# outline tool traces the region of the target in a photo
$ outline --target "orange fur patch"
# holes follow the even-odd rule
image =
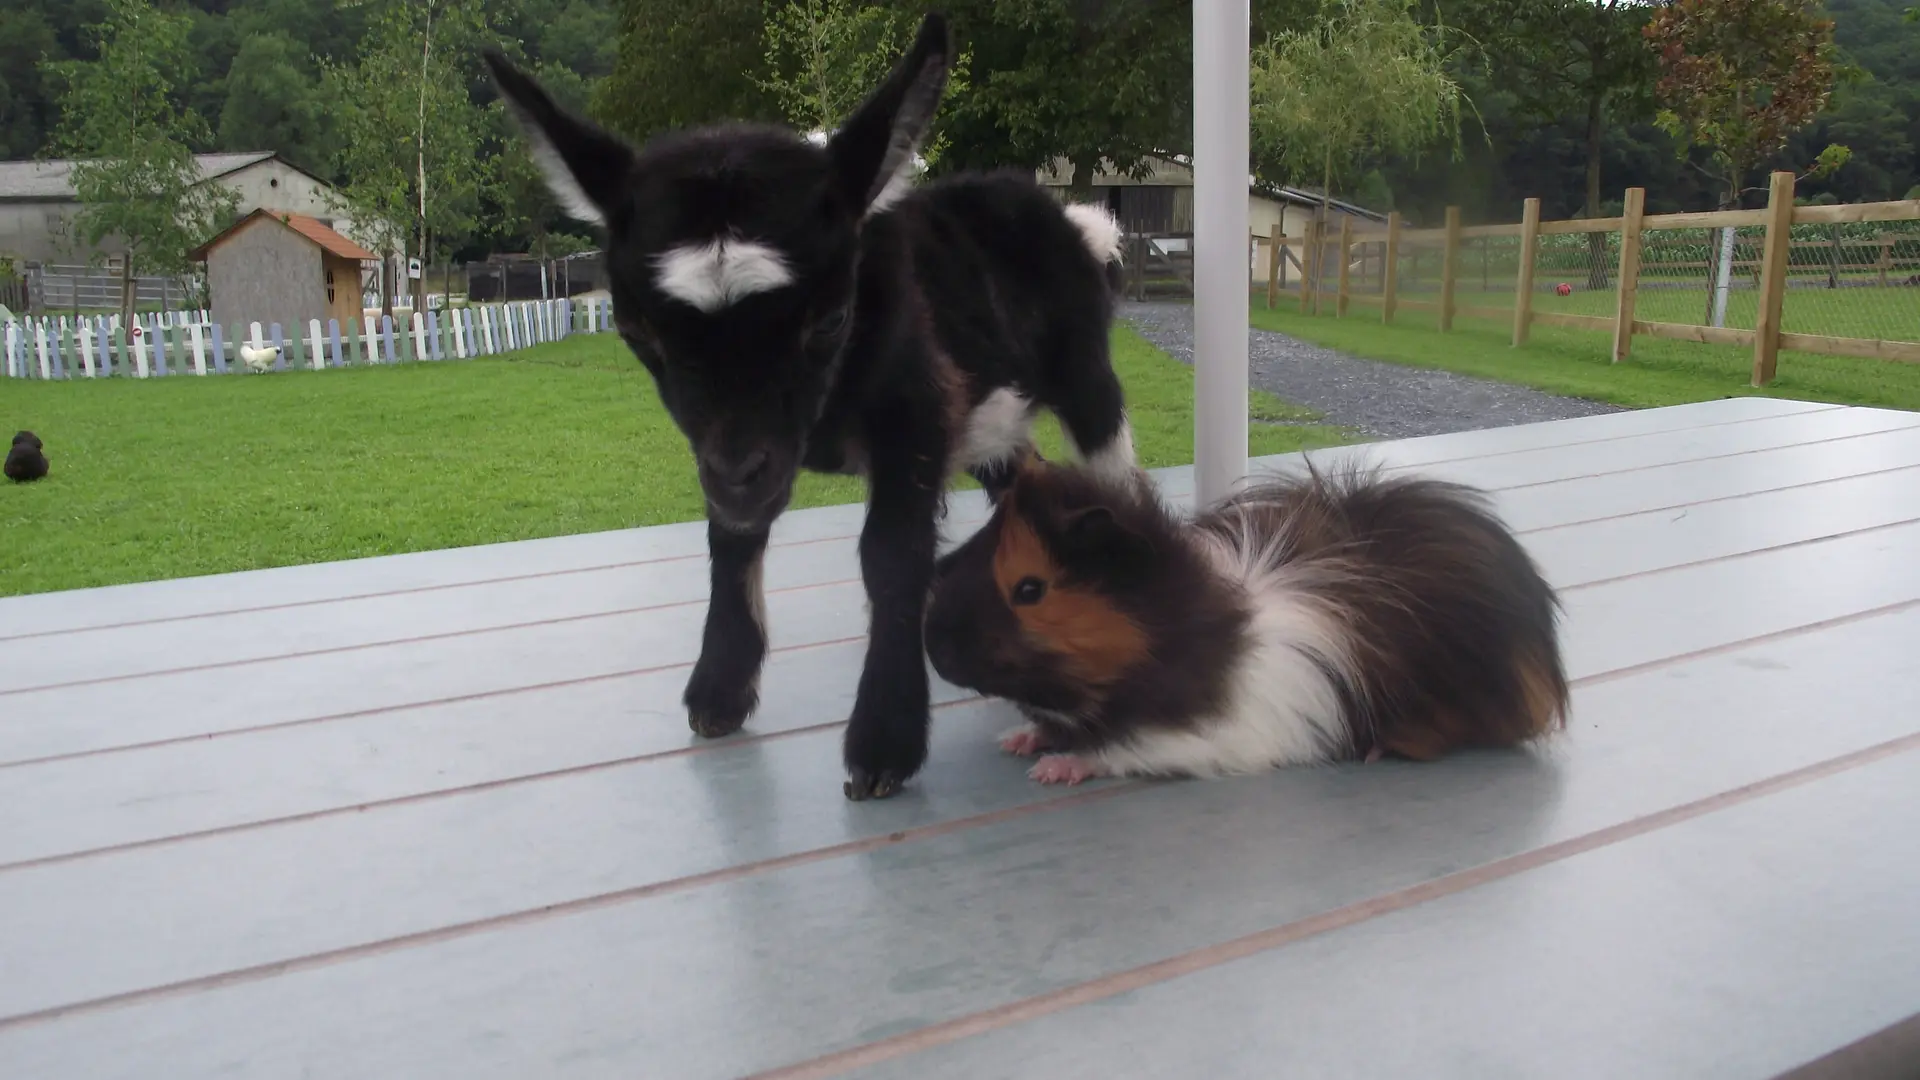
[[[1058,583],[1062,573],[1031,526],[1013,508],[1004,516],[994,557],[994,575],[997,587],[1030,639],[1064,658],[1073,677],[1095,686],[1111,685],[1148,654],[1146,631],[1099,593]],[[1010,602],[1015,585],[1029,576],[1048,584],[1041,602],[1017,607]]]

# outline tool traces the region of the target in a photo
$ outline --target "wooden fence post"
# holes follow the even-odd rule
[[[1527,198],[1524,204],[1515,298],[1512,343],[1514,347],[1524,346],[1529,338],[1532,313],[1532,304],[1541,202],[1540,198]]]
[[[1304,314],[1311,313],[1314,301],[1314,291],[1316,255],[1319,246],[1321,222],[1316,218],[1309,221],[1304,238],[1301,267],[1300,311]]]
[[[1775,378],[1782,321],[1784,297],[1789,261],[1794,200],[1794,174],[1790,171],[1776,171],[1771,175],[1762,264],[1762,272],[1755,329],[1754,359],[1751,382],[1754,387],[1764,387]]]
[[[1352,216],[1342,215],[1339,248],[1339,264],[1337,272],[1336,313],[1337,317],[1344,317],[1348,312],[1350,291],[1350,268],[1352,245]]]
[[[1401,224],[1401,212],[1393,211],[1388,214],[1387,236],[1384,255],[1382,295],[1382,324],[1391,324],[1394,318],[1397,300],[1399,247]]]
[[[1284,220],[1275,223],[1270,231],[1266,302],[1266,307],[1271,310],[1276,306],[1279,288],[1279,274],[1282,263],[1282,247],[1285,239]]]
[[[1439,329],[1443,332],[1451,331],[1455,314],[1455,294],[1458,272],[1461,221],[1460,208],[1456,206],[1447,206],[1445,213],[1445,231],[1440,306],[1441,304]]]
[[[1621,230],[1622,246],[1617,284],[1617,304],[1611,360],[1617,364],[1630,354],[1634,320],[1644,212],[1645,188],[1635,187],[1626,190]]]

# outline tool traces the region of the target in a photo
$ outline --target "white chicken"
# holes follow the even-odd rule
[[[255,373],[262,373],[271,370],[280,350],[273,346],[263,346],[257,347],[247,344],[241,344],[239,351],[240,358],[249,370]]]

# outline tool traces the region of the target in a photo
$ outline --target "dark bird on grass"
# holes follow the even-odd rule
[[[22,430],[13,437],[11,448],[4,462],[4,475],[15,482],[29,482],[45,477],[49,470],[48,460],[43,452],[43,441],[30,431]]]

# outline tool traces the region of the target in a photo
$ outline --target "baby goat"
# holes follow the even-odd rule
[[[965,468],[996,496],[1030,450],[1029,428],[1038,407],[1050,408],[1094,470],[1131,470],[1133,444],[1107,348],[1121,230],[1103,210],[1062,206],[1027,173],[963,174],[915,188],[912,166],[945,89],[953,47],[945,18],[929,14],[896,69],[838,130],[819,144],[779,126],[723,125],[664,135],[637,149],[557,106],[539,86],[495,52],[486,59],[564,210],[603,228],[616,327],[654,378],[663,403],[691,445],[707,507],[712,592],[701,651],[683,696],[694,732],[712,738],[736,732],[755,709],[768,640],[761,573],[770,527],[788,505],[798,469],[864,475],[870,493],[858,554],[870,607],[867,652],[843,746],[849,799],[887,797],[925,763],[930,691],[921,633],[947,479]]]

